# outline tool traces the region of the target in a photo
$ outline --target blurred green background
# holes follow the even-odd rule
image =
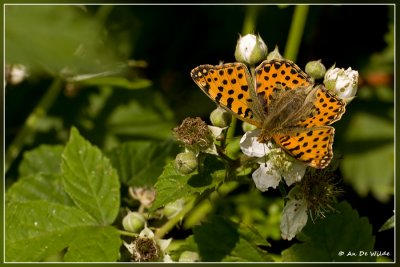
[[[239,32],[243,33],[244,21],[249,18],[255,22],[254,33],[259,33],[271,52],[277,44],[282,54],[285,48],[295,6],[257,5],[253,6],[239,5],[89,5],[85,6],[5,6],[5,63],[12,69],[17,63],[27,66],[29,76],[21,83],[13,83],[9,78],[5,91],[5,115],[6,185],[13,183],[18,178],[18,165],[24,152],[42,144],[65,144],[71,125],[78,127],[82,135],[104,150],[109,150],[125,141],[138,140],[163,140],[171,138],[171,129],[188,116],[199,116],[208,122],[208,115],[216,106],[198,89],[190,77],[190,70],[199,65],[234,61],[234,51]],[[393,251],[393,230],[377,232],[385,221],[393,215],[394,207],[394,70],[394,5],[310,5],[303,36],[296,63],[303,69],[308,61],[321,59],[327,68],[333,65],[343,68],[352,67],[360,72],[358,97],[349,104],[343,118],[334,124],[336,131],[334,149],[341,159],[340,171],[343,177],[340,185],[346,190],[342,196],[363,216],[367,216],[374,228],[377,250]],[[267,197],[271,192],[262,193]]]

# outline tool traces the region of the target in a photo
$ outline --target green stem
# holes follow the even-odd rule
[[[257,17],[260,6],[252,5],[248,6],[246,6],[246,14],[244,20],[242,31],[242,34],[245,35],[250,33],[254,33],[256,22]]]
[[[295,9],[291,25],[286,45],[285,49],[284,58],[286,58],[294,61],[297,57],[304,30],[308,12],[310,6],[306,5],[299,5],[295,7]]]
[[[117,230],[117,232],[121,235],[123,235],[133,237],[137,237],[139,234],[126,231],[122,230]]]
[[[6,173],[16,158],[17,158],[26,142],[26,140],[34,136],[37,129],[37,122],[44,117],[49,109],[53,104],[57,98],[61,90],[62,86],[62,81],[56,77],[53,82],[45,94],[29,116],[26,120],[22,128],[7,149],[5,155],[5,173]]]
[[[168,233],[178,222],[182,220],[189,211],[191,211],[197,202],[197,197],[186,203],[186,204],[182,210],[174,217],[168,220],[162,227],[157,230],[155,235],[156,235],[157,238],[162,239],[166,233]]]

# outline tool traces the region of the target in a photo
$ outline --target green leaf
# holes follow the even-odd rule
[[[393,122],[377,117],[361,113],[353,116],[350,128],[346,135],[347,144],[343,147],[346,147],[345,156],[341,165],[345,181],[351,184],[360,196],[366,196],[370,191],[375,198],[382,202],[386,202],[394,193],[394,127]]]
[[[51,174],[37,173],[37,174],[28,176],[21,178],[8,189],[6,196],[7,201],[14,202],[24,202],[34,200],[45,200],[51,202],[67,205],[73,205],[73,202],[66,192],[65,192],[62,180],[62,174]]]
[[[64,260],[71,262],[115,262],[119,257],[119,251],[121,244],[121,240],[118,233],[116,229],[110,226],[103,226],[99,227],[88,227],[80,229],[80,233],[78,235],[69,245],[68,251],[65,255]]]
[[[64,184],[65,190],[73,200],[76,205],[90,214],[101,224],[107,225],[112,223],[115,219],[118,212],[120,199],[119,190],[120,186],[117,173],[113,168],[109,160],[103,155],[99,149],[93,146],[80,135],[77,129],[72,128],[70,138],[64,150],[62,161],[62,170],[64,177]]]
[[[112,164],[116,169],[122,182],[130,186],[142,186],[146,185],[153,186],[155,183],[157,178],[162,172],[165,164],[171,157],[177,153],[177,147],[172,141],[167,141],[162,143],[153,141],[137,141],[133,142],[127,142],[114,149],[108,154]]]
[[[47,145],[42,145],[32,150],[28,151],[23,154],[23,159],[19,167],[19,175],[24,176],[33,175],[40,172],[45,173],[60,173],[61,157],[64,147],[60,145],[53,146]]]
[[[96,20],[96,16],[90,16],[89,12],[85,12],[84,8],[76,6],[67,6],[45,5],[35,6],[12,5],[5,7],[6,16],[5,17],[5,49],[7,50],[6,59],[7,64],[19,63],[29,65],[31,73],[49,72],[56,75],[63,71],[65,74],[95,73],[118,68],[118,60],[113,50],[111,50],[112,46],[107,44],[102,38],[104,34],[101,23]]]
[[[389,229],[393,229],[395,225],[395,219],[394,215],[386,221],[379,230],[379,232],[381,232]]]
[[[76,236],[77,231],[81,228],[96,224],[96,221],[87,213],[74,207],[69,207],[55,203],[51,203],[44,201],[30,201],[28,202],[14,202],[7,204],[5,212],[5,249],[6,261],[39,261],[60,251],[67,247],[68,245]]]
[[[196,241],[202,261],[211,262],[229,261],[244,262],[263,262],[271,260],[266,252],[261,250],[257,245],[268,245],[268,243],[252,229],[249,228],[244,225],[240,225],[218,217],[214,217],[208,222],[194,228],[194,240]]]
[[[155,185],[156,191],[157,192],[155,201],[150,209],[153,211],[169,203],[181,198],[185,198],[196,194],[200,194],[209,189],[215,188],[223,179],[225,176],[225,170],[220,170],[221,167],[210,159],[208,164],[203,164],[208,167],[200,174],[197,171],[187,175],[183,175],[176,171],[174,167],[174,162],[172,161],[166,165],[164,170]],[[213,156],[208,158],[214,158]]]
[[[149,93],[148,94],[138,95],[138,100],[132,100],[126,105],[121,105],[116,108],[107,120],[106,124],[108,133],[121,136],[133,136],[137,138],[143,138],[147,139],[151,138],[160,140],[164,140],[171,136],[171,130],[174,126],[171,111],[166,107],[164,101]]]
[[[108,86],[120,88],[125,89],[139,89],[146,88],[152,85],[151,81],[146,79],[136,78],[132,80],[129,80],[123,77],[111,76],[107,77],[97,77],[86,79],[83,80],[78,83],[85,86]]]
[[[367,218],[360,218],[356,210],[353,210],[347,202],[341,202],[336,206],[337,212],[317,221],[314,223],[310,220],[302,232],[297,235],[298,240],[302,243],[295,244],[282,252],[283,261],[290,262],[344,262],[375,261],[375,258],[368,253],[374,249],[375,238],[372,234],[372,227]],[[359,253],[363,251],[367,252],[365,256]],[[347,255],[352,252],[357,255],[351,256]]]

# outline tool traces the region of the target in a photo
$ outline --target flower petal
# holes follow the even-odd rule
[[[290,167],[286,170],[282,170],[281,174],[285,180],[286,184],[289,186],[296,182],[302,181],[301,180],[305,173],[307,167],[304,163],[297,161],[295,161],[291,163]]]
[[[300,232],[306,224],[308,219],[307,212],[307,202],[303,199],[298,200],[294,199],[290,199],[287,203],[283,210],[282,214],[280,227],[281,233],[282,238],[286,240],[290,240],[296,236],[296,234]]]
[[[261,164],[259,168],[253,172],[252,177],[255,184],[258,189],[263,192],[267,191],[269,187],[275,188],[278,186],[281,179],[281,176],[279,172],[271,167],[273,165],[269,164],[264,164],[266,163],[262,164]]]
[[[240,146],[243,153],[248,156],[253,157],[261,157],[265,156],[269,149],[266,145],[257,141],[260,132],[259,128],[255,130],[246,132],[242,137],[240,141]]]

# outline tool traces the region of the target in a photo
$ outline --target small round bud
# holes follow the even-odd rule
[[[248,34],[242,37],[240,36],[237,42],[235,53],[235,59],[239,62],[246,63],[244,64],[252,65],[265,59],[267,55],[268,51],[267,46],[259,35],[257,36],[253,34]]]
[[[278,46],[276,45],[274,50],[267,55],[267,60],[282,59],[283,59],[283,57],[279,52]]]
[[[6,81],[7,82],[13,85],[15,85],[20,84],[23,80],[24,82],[25,78],[29,76],[26,66],[21,64],[13,64],[9,65],[6,65],[5,71]]]
[[[135,233],[139,233],[144,227],[146,222],[144,218],[141,213],[135,212],[128,212],[128,214],[123,218],[122,223],[123,226],[125,230]]]
[[[352,70],[350,66],[347,70],[336,68],[333,66],[325,73],[324,83],[325,87],[329,90],[331,90],[348,103],[355,97],[357,91],[358,85],[358,71]]]
[[[192,172],[197,168],[198,164],[197,158],[195,154],[193,152],[189,151],[187,152],[183,152],[178,154],[175,159],[175,163],[174,165],[176,170],[181,173],[184,174],[188,174]]]
[[[196,262],[200,261],[200,258],[197,252],[189,251],[183,251],[180,256],[178,261],[181,262]]]
[[[321,62],[321,60],[317,60],[315,61],[311,61],[306,64],[305,68],[305,72],[315,79],[319,79],[323,78],[326,72],[326,68],[325,67]]]
[[[175,216],[183,209],[185,202],[186,201],[182,198],[170,203],[169,203],[165,206],[163,210],[163,214],[169,219]]]
[[[256,129],[257,129],[257,127],[249,123],[245,122],[242,123],[242,128],[244,132],[252,131]]]
[[[212,111],[210,115],[210,120],[213,125],[221,128],[228,127],[230,124],[232,119],[232,115],[230,113],[223,109],[219,107],[218,108]]]
[[[226,154],[229,158],[234,159],[235,159],[239,158],[241,150],[240,147],[240,138],[235,138],[229,142],[226,147]]]

